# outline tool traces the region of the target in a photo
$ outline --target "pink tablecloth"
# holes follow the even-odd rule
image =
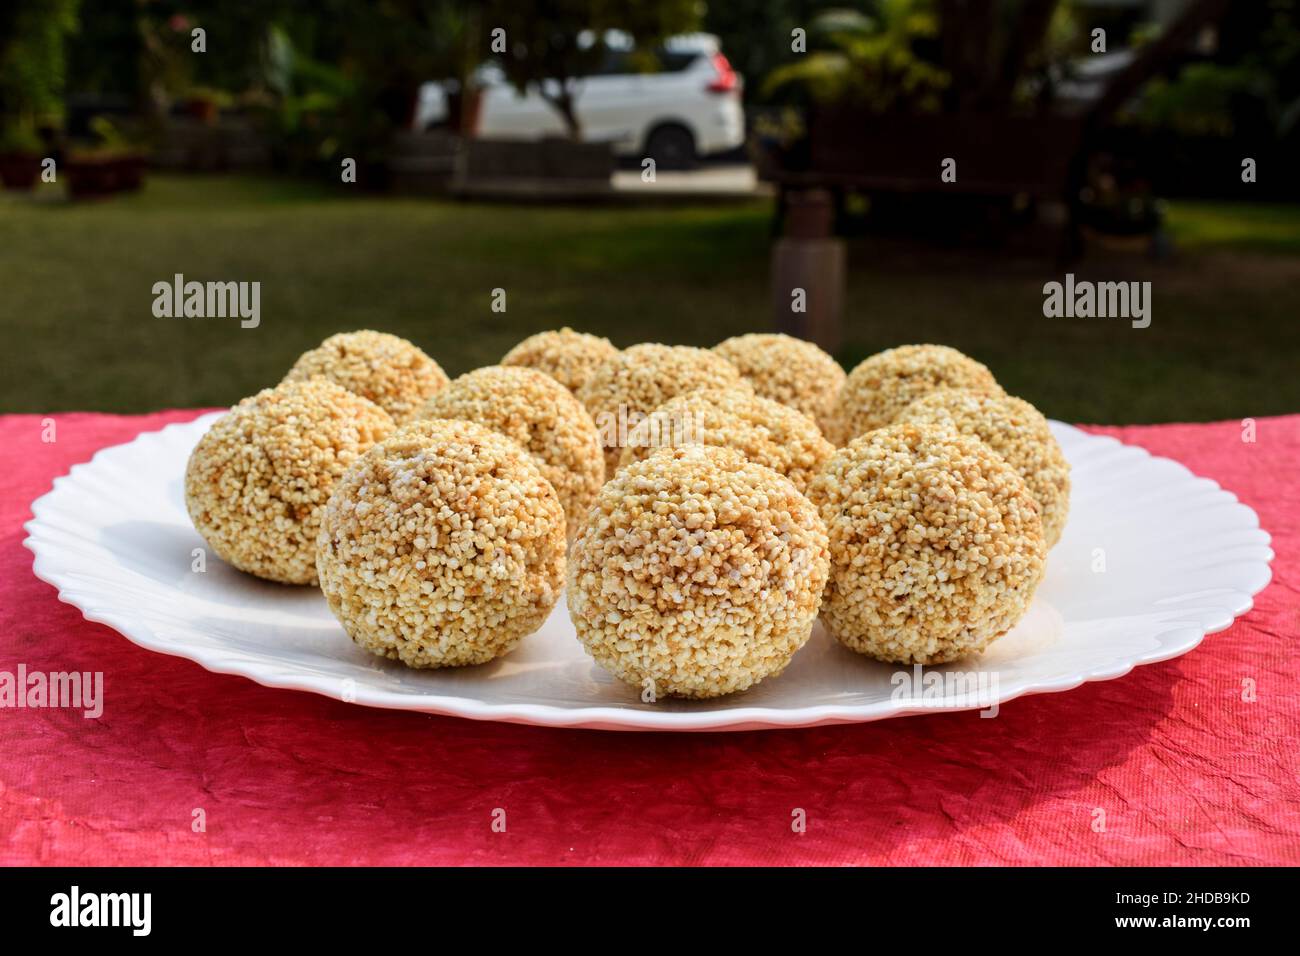
[[[365,709],[316,696],[270,689],[143,650],[58,601],[52,588],[34,578],[21,524],[53,478],[100,448],[197,413],[179,410],[139,417],[57,414],[57,443],[42,443],[39,416],[0,417],[0,670],[104,671],[106,704],[98,721],[67,710],[0,710],[0,863],[17,864],[641,864],[1173,864],[1300,863],[1300,600],[1300,416],[1258,420],[1255,444],[1242,444],[1240,423],[1096,429],[1176,459],[1223,484],[1256,510],[1275,541],[1274,579],[1252,612],[1181,659],[1140,668],[1121,679],[1013,702],[994,721],[959,712],[811,730],[689,735],[561,731]],[[492,829],[494,809],[507,810],[505,833]],[[806,812],[806,833],[791,829],[796,807]],[[1255,701],[1243,701],[1243,677],[1255,681]]]

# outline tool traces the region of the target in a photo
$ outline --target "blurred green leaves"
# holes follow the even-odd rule
[[[77,29],[79,0],[7,0],[0,15],[0,122],[6,136],[16,139],[33,135],[37,125],[56,124],[62,119],[64,86],[66,79],[66,38]]]
[[[899,110],[931,113],[940,107],[942,93],[950,81],[947,72],[919,52],[918,45],[939,35],[939,21],[930,0],[880,0],[874,17],[850,10],[829,10],[814,17],[809,32],[809,52],[771,71],[761,88],[764,98],[810,100],[815,103],[849,103],[878,113]]]

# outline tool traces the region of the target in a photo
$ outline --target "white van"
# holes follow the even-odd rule
[[[660,169],[688,168],[700,157],[736,148],[744,142],[744,114],[741,99],[742,81],[722,53],[716,35],[695,34],[672,37],[654,51],[658,72],[633,72],[630,39],[612,33],[606,37],[607,57],[600,71],[577,82],[576,109],[583,141],[611,141],[618,155],[653,158]],[[567,135],[563,120],[535,87],[520,95],[496,63],[487,62],[475,72],[475,84],[483,91],[477,134],[485,138],[528,139]],[[436,129],[447,121],[446,87],[441,83],[422,84],[414,125],[417,130]]]

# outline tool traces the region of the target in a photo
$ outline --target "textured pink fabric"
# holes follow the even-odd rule
[[[43,444],[39,416],[0,417],[0,670],[103,670],[107,705],[99,721],[65,710],[0,710],[0,864],[645,864],[1190,864],[1300,863],[1299,657],[1300,416],[1258,420],[1256,444],[1242,444],[1240,423],[1095,429],[1177,459],[1224,485],[1257,510],[1275,542],[1274,580],[1246,617],[1181,659],[1139,668],[1120,679],[1008,703],[995,721],[960,712],[819,729],[731,734],[623,734],[521,727],[366,709],[307,694],[274,690],[138,648],[106,627],[88,623],[31,574],[31,554],[20,546],[30,504],[60,474],[99,448],[198,413],[179,411],[136,417],[57,414],[58,442]],[[506,833],[491,829],[494,807],[507,810]],[[807,812],[806,833],[791,832],[795,807]],[[1246,676],[1257,682],[1257,700],[1241,700]],[[190,828],[195,808],[205,811],[206,833]],[[1094,830],[1097,808],[1105,812],[1105,831]]]

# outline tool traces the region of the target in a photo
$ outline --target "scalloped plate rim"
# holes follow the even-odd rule
[[[754,706],[684,712],[656,712],[597,705],[568,708],[542,703],[513,704],[491,703],[475,698],[434,694],[408,695],[357,685],[354,703],[361,706],[479,720],[574,729],[701,732],[781,729],[868,722],[892,718],[985,709],[987,702],[919,707],[907,700],[851,705],[814,705],[792,708]],[[139,433],[129,441],[98,449],[88,461],[78,463],[53,480],[51,489],[31,503],[32,518],[22,525],[27,534],[22,545],[33,552],[33,575],[56,588],[58,599],[78,609],[87,621],[104,625],[146,650],[195,662],[211,673],[243,677],[268,688],[307,692],[339,700],[333,680],[305,675],[286,680],[268,673],[260,660],[226,652],[216,653],[160,638],[148,622],[126,620],[102,607],[93,596],[67,582],[67,572],[48,566],[54,554],[42,551],[42,512],[48,511],[60,490],[107,455],[143,441],[160,439],[171,431],[204,427],[224,412],[215,411]],[[1107,435],[1093,434],[1053,419],[1052,427],[1091,442],[1132,451],[1146,459],[1176,464],[1183,476],[1206,484],[1250,513],[1269,557],[1255,562],[1262,570],[1258,584],[1249,593],[1232,588],[1223,589],[1238,597],[1223,623],[1203,628],[1193,624],[1180,624],[1156,633],[1159,645],[1145,653],[1053,679],[1016,684],[998,696],[998,706],[1026,696],[1070,691],[1086,683],[1122,678],[1138,666],[1174,659],[1195,649],[1209,634],[1220,633],[1253,608],[1255,598],[1272,580],[1271,536],[1260,525],[1257,513],[1214,480],[1194,474],[1186,465]],[[1186,631],[1190,635],[1167,644],[1162,640],[1166,634]],[[323,686],[329,680],[334,690]]]

